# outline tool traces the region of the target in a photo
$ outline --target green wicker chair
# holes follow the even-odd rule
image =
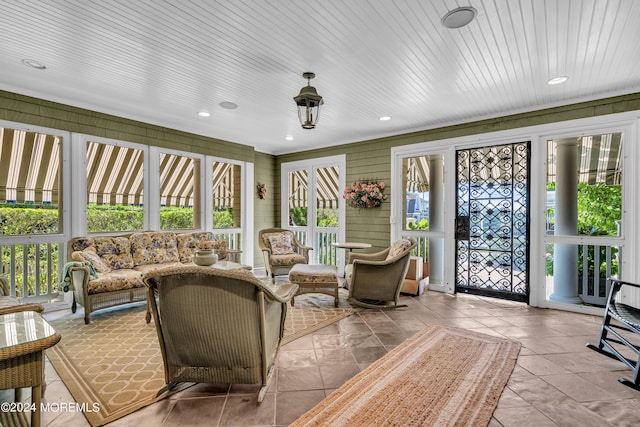
[[[208,267],[187,266],[183,267],[171,267],[147,273],[143,279],[148,288],[148,303],[154,319],[164,362],[166,386],[158,392],[158,396],[184,382],[238,384],[259,384],[258,402],[262,401],[274,370],[283,334],[288,302],[297,291],[298,286],[294,284],[271,285],[269,280],[261,281],[246,270],[221,270]]]
[[[348,263],[345,269],[345,279],[349,292],[348,300],[351,304],[369,308],[390,308],[407,307],[399,304],[399,295],[408,270],[411,252],[417,243],[412,239],[402,239],[397,241],[390,247],[382,251],[374,253],[350,253]]]

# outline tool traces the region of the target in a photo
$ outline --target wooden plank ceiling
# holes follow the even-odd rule
[[[186,1],[124,0],[3,0],[0,4],[0,89],[6,90],[252,146],[259,151],[278,154],[328,146],[634,92],[640,89],[640,0],[274,0],[194,0]],[[312,83],[325,100],[317,129],[301,130],[292,98],[306,82],[300,75],[307,70],[318,74]],[[459,6],[471,6],[478,11],[475,20],[461,29],[449,29],[440,24],[442,16]],[[44,71],[24,66],[24,58],[46,64]],[[555,76],[569,76],[567,83],[551,86],[545,82]],[[237,109],[222,108],[224,102],[236,103]],[[212,113],[207,119],[197,116],[198,110]],[[378,120],[383,114],[393,117],[387,122]]]

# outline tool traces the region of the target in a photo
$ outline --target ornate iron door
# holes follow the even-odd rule
[[[457,169],[456,196],[457,200],[456,225],[456,291],[526,302],[529,298],[528,274],[529,258],[529,165],[530,142],[456,151]]]

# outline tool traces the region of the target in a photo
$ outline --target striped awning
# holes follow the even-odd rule
[[[338,186],[338,167],[325,167],[316,169],[316,190],[317,208],[325,208],[338,209],[340,190]],[[308,170],[297,170],[289,173],[289,208],[303,207],[307,207],[308,193]]]
[[[18,130],[0,128],[0,203],[34,203],[38,204],[47,203],[58,204],[59,196],[61,144],[62,139],[56,136]]]
[[[98,204],[143,205],[143,150],[92,142],[87,142],[87,176],[88,202]]]
[[[193,206],[194,192],[194,183],[198,181],[194,178],[199,174],[199,161],[189,157],[163,153],[162,152],[160,160],[160,200],[161,206],[165,206],[184,207]]]
[[[429,191],[429,171],[428,156],[420,156],[418,157],[405,158],[406,178],[405,184],[406,184],[406,192],[425,192]]]
[[[622,133],[611,133],[609,134],[586,136],[578,138],[579,168],[579,182],[594,185],[599,183],[603,183],[607,185],[621,185],[622,177]],[[551,182],[555,181],[556,171],[556,164],[555,151],[553,148],[556,141],[549,140],[547,152],[548,156],[547,167],[548,181]]]

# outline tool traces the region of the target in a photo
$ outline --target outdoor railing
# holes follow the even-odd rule
[[[235,250],[239,250],[241,245],[240,246],[241,238],[241,233],[232,231],[225,232],[215,231],[214,234],[214,240],[226,240],[228,249]]]
[[[429,241],[428,237],[417,235],[419,234],[412,234],[410,235],[404,235],[400,238],[406,239],[410,238],[417,242],[416,247],[412,251],[412,256],[420,256],[425,263],[428,259]]]
[[[316,234],[316,240],[314,246],[314,255],[316,263],[326,265],[337,265],[337,248],[331,243],[337,243],[338,239],[338,235],[337,230],[333,231],[318,231]]]
[[[309,244],[306,231],[298,230],[293,229],[293,232],[297,239],[304,245],[313,247],[314,251],[310,255],[316,264],[337,265],[337,248],[331,244],[338,241],[338,231],[333,229],[323,230],[316,231],[316,238],[312,245]]]
[[[59,284],[64,263],[61,255],[61,249],[64,245],[64,239],[58,242],[38,243],[10,244],[0,246],[0,252],[2,263],[2,273],[10,284],[10,294],[25,301],[41,302],[55,299],[61,290]]]
[[[607,279],[613,275],[619,276],[620,258],[620,248],[616,247],[600,245],[579,245],[579,258],[578,263],[579,267],[578,278],[578,293],[584,303],[602,306],[605,306],[610,286]]]

